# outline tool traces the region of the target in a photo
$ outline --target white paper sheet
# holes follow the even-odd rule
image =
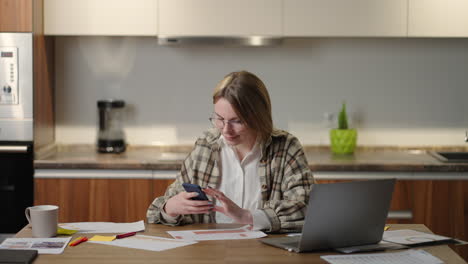
[[[250,230],[248,225],[239,228],[229,229],[217,229],[197,230],[175,231],[167,231],[170,235],[176,239],[181,239],[191,241],[219,240],[249,239],[264,237],[267,235],[263,232],[259,231],[254,231]]]
[[[28,249],[38,250],[38,254],[61,254],[70,241],[71,237],[66,238],[6,238],[0,246],[0,248],[9,249],[27,250]]]
[[[413,230],[403,229],[405,230],[385,231],[383,235],[383,240],[390,242],[406,245],[411,245],[423,243],[433,242],[445,240],[450,240],[451,238],[417,231]]]
[[[87,242],[108,245],[123,247],[138,249],[154,251],[161,251],[189,245],[198,243],[194,241],[186,241],[153,236],[137,235],[135,236],[129,237],[121,239],[117,239],[112,241],[107,242],[101,241],[89,241]]]
[[[144,221],[141,220],[136,222],[130,223],[125,223],[103,222],[86,222],[64,223],[60,223],[59,226],[66,229],[78,230],[78,233],[123,233],[144,231],[145,229]]]
[[[321,256],[321,258],[332,264],[440,264],[444,262],[433,256],[427,252],[423,250],[408,250],[395,253],[386,253],[364,254],[340,255],[333,255]]]

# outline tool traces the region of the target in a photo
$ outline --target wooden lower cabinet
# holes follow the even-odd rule
[[[153,180],[153,197],[155,198],[161,196],[163,196],[168,186],[174,182],[174,179],[161,179],[159,180]],[[153,201],[153,200],[154,199],[150,200]]]
[[[59,222],[96,221],[129,222],[146,219],[146,210],[155,197],[163,195],[166,189],[174,180],[170,179],[88,179],[38,178],[35,182],[35,204],[54,204],[59,206]],[[390,210],[405,210],[412,211],[413,219],[392,219],[387,223],[409,223],[424,224],[436,234],[453,237],[468,241],[468,181],[458,180],[398,180],[396,184]],[[452,248],[466,260],[468,259],[468,248],[464,246],[453,246]],[[318,184],[323,183],[341,182],[343,180],[318,180]]]
[[[391,220],[390,223],[420,223],[424,224],[433,232],[440,235],[458,238],[467,241],[468,239],[468,181],[458,180],[398,180],[394,193],[391,208],[393,210],[411,210],[414,217],[410,220]],[[451,246],[454,250],[466,260],[468,260],[468,246]]]
[[[59,178],[55,179],[35,179],[35,199],[34,204],[54,204],[59,206],[59,222],[100,221],[123,222],[130,222],[146,219],[146,210],[155,197],[163,194],[166,188],[173,180],[131,179],[68,179]]]

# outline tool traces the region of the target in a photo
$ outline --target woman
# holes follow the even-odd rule
[[[272,232],[290,232],[302,230],[309,193],[314,181],[302,148],[297,138],[284,131],[273,129],[270,99],[266,87],[258,77],[246,71],[229,73],[217,86],[213,95],[214,112],[210,120],[215,128],[206,131],[196,142],[194,148],[182,165],[181,170],[173,184],[168,187],[164,196],[156,198],[149,207],[147,213],[148,222],[175,225],[194,223],[236,223],[253,225],[254,229]],[[182,187],[183,182],[199,184],[213,201],[201,201],[191,200],[197,193],[186,193]]]

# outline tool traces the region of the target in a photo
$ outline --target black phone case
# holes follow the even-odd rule
[[[208,200],[208,198],[199,185],[187,183],[183,183],[182,185],[186,192],[197,192],[199,195],[196,197],[190,198],[193,200]]]

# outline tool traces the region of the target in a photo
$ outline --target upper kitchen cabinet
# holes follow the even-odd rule
[[[409,37],[468,37],[468,1],[464,0],[409,0],[408,33]]]
[[[32,20],[33,16],[32,9],[32,0],[0,0],[0,32],[32,32]]]
[[[159,34],[167,36],[248,36],[256,35],[263,36],[282,36],[282,0],[238,0],[234,1],[228,0],[159,0]]]
[[[294,37],[327,36],[346,37],[407,37],[407,0],[355,0],[351,1],[347,0],[284,0],[284,35]]]
[[[157,36],[157,0],[63,0],[45,0],[44,21],[44,30],[46,35],[85,35],[120,36]]]

